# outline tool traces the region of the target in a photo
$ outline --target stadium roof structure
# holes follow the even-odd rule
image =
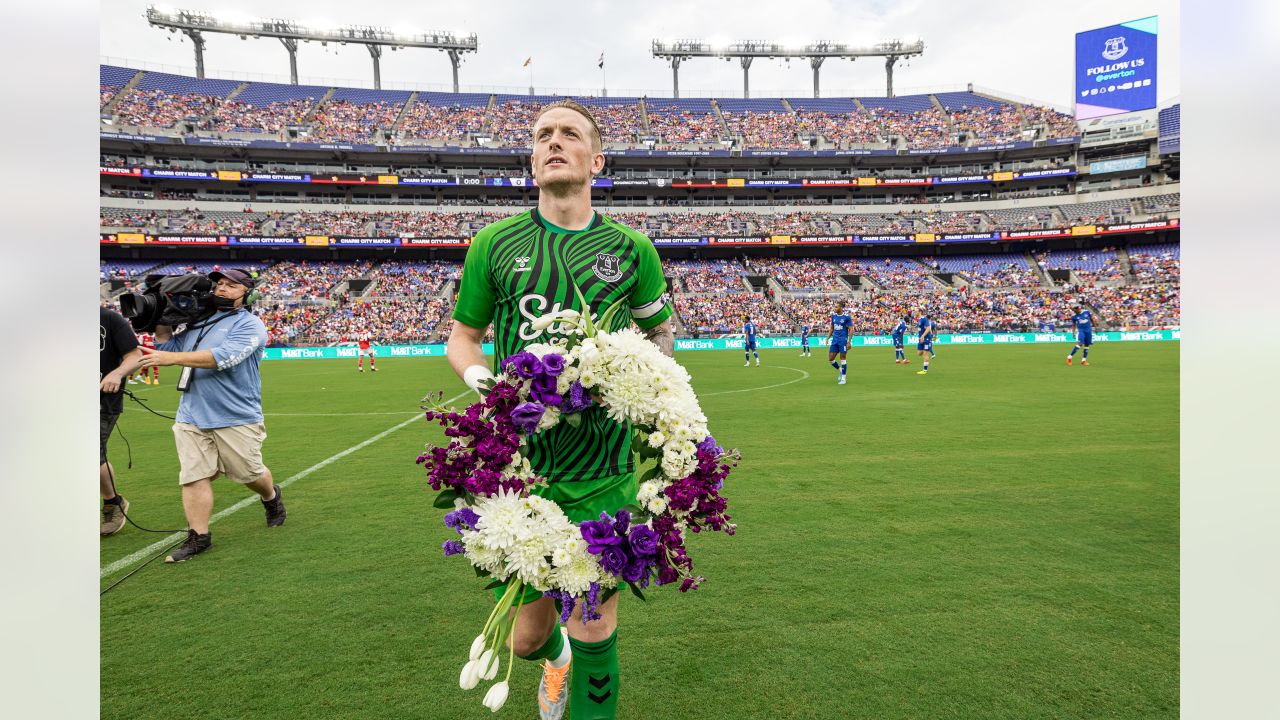
[[[202,11],[178,10],[159,5],[149,5],[144,16],[150,25],[174,32],[181,32],[192,40],[195,50],[197,78],[205,78],[203,55],[206,32],[237,35],[243,40],[250,37],[279,39],[289,53],[291,84],[298,85],[297,56],[298,42],[319,42],[323,45],[333,42],[345,45],[349,43],[364,45],[369,52],[373,62],[374,87],[381,90],[380,61],[384,47],[395,51],[412,47],[442,50],[448,54],[452,68],[454,93],[459,89],[458,71],[462,54],[479,50],[477,36],[473,33],[403,29],[366,25],[344,25],[328,27],[311,26],[291,20],[275,18],[246,18],[223,13],[216,14]]]
[[[856,59],[860,57],[884,57],[887,83],[886,96],[893,97],[893,67],[897,60],[921,55],[924,50],[924,41],[916,39],[911,41],[893,40],[866,47],[855,47],[847,44],[828,41],[821,41],[803,46],[796,46],[770,41],[740,41],[724,45],[716,45],[700,40],[653,40],[651,47],[653,57],[669,60],[673,71],[673,97],[679,98],[678,72],[681,62],[696,57],[720,58],[728,61],[737,57],[743,70],[744,98],[749,98],[749,68],[755,58],[808,59],[813,72],[814,98],[819,97],[819,69],[827,58]]]

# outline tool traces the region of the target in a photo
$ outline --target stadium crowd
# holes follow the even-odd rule
[[[486,116],[484,106],[443,106],[433,105],[419,99],[409,108],[401,122],[399,133],[402,138],[427,140],[431,139],[460,141],[469,133],[478,133],[484,128]]]
[[[669,275],[678,279],[684,290],[691,293],[716,292],[745,292],[746,288],[742,279],[747,271],[738,260],[668,260],[663,263],[664,271]]]
[[[311,119],[310,140],[321,142],[369,142],[375,139],[375,134],[379,129],[388,128],[393,124],[400,111],[402,104],[383,102],[360,104],[345,100],[331,100],[319,108]]]
[[[371,293],[379,297],[402,295],[413,295],[437,292],[446,281],[461,279],[461,263],[445,261],[402,261],[390,260],[377,265],[370,277],[377,282]]]
[[[650,134],[660,137],[662,148],[690,144],[713,144],[718,142],[723,133],[722,125],[714,112],[700,113],[684,110],[677,106],[647,107],[647,114]]]

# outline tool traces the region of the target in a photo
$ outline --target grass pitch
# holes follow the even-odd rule
[[[892,363],[891,349],[858,349],[849,354],[849,385],[839,387],[823,353],[801,359],[793,349],[762,352],[763,366],[743,368],[739,352],[681,352],[718,440],[741,450],[745,459],[725,489],[739,534],[693,537],[690,551],[708,584],[690,595],[656,588],[644,604],[625,596],[618,642],[623,676],[619,718],[1174,718],[1178,709],[1178,343],[1116,343],[1096,346],[1088,368],[1063,366],[1068,345],[978,347],[940,346],[928,377]],[[439,545],[450,536],[414,459],[425,443],[442,440],[438,427],[415,420],[419,397],[440,389],[450,398],[465,390],[442,359],[382,359],[376,376],[347,361],[284,361],[263,363],[267,463],[278,482],[303,474],[284,490],[290,518],[282,528],[267,530],[257,501],[213,523],[213,549],[183,565],[153,563],[101,598],[102,718],[481,718],[483,690],[459,691],[458,673],[491,603],[463,559],[441,557]],[[171,423],[128,401],[120,424],[132,447],[133,469],[118,435],[109,450],[134,520],[150,528],[184,528]],[[127,528],[101,542],[101,566],[110,567],[167,536]],[[537,669],[518,660],[504,717],[534,717]],[[162,387],[128,386],[155,409],[172,414],[176,371],[165,367]],[[232,482],[218,480],[216,512],[252,495]],[[137,565],[135,561],[101,578],[103,588]]]

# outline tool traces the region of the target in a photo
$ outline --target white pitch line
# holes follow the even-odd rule
[[[360,443],[338,453],[278,483],[282,487],[287,486],[345,457],[366,447],[420,419],[423,415],[419,414]],[[100,579],[105,578],[149,556],[153,553],[184,537],[185,533],[174,533],[168,537],[107,565],[100,569]],[[252,495],[213,515],[210,519],[211,524],[259,500],[256,495]],[[452,403],[473,391],[468,390],[448,400],[445,404]]]
[[[802,377],[787,382],[764,386],[706,393],[700,394],[699,397],[704,397],[723,394],[739,393],[774,388],[788,385],[808,379],[811,375],[806,371],[784,366],[766,366],[789,370],[801,373]]]

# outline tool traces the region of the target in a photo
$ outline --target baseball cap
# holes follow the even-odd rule
[[[230,268],[225,270],[212,272],[208,274],[208,278],[212,281],[216,283],[219,279],[224,277],[233,282],[244,285],[249,288],[253,288],[256,282],[256,278],[244,270],[236,268]]]

